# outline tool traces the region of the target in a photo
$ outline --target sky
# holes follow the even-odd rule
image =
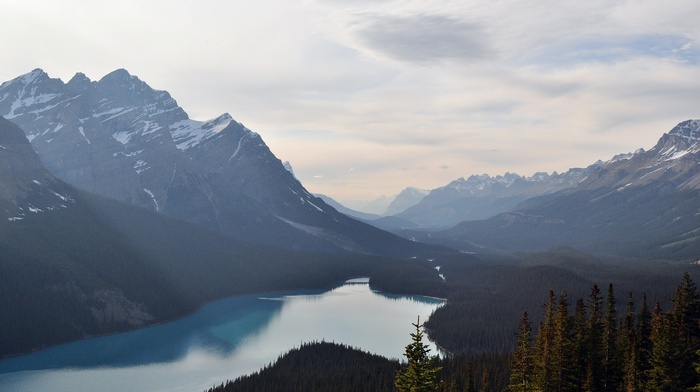
[[[650,148],[679,122],[700,116],[700,0],[588,0],[501,0],[481,1],[459,0],[267,0],[245,1],[203,0],[131,0],[109,1],[81,0],[0,0],[0,41],[4,52],[0,72],[2,82],[39,68],[66,82],[79,71],[96,81],[115,69],[124,68],[156,89],[167,90],[192,119],[207,120],[226,112],[261,136],[279,160],[290,162],[298,179],[311,192],[325,194],[351,207],[384,195],[395,195],[408,186],[432,190],[460,177],[476,174],[502,175],[507,172],[530,176],[537,172],[560,172],[641,148]]]

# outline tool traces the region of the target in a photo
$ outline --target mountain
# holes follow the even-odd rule
[[[341,213],[357,219],[365,221],[369,221],[380,218],[379,215],[357,211],[350,208],[346,207],[339,202],[328,196],[320,194],[314,195],[319,198],[325,202],[325,203],[334,208]]]
[[[594,165],[586,177],[577,185],[548,198],[531,203],[521,204],[527,207],[480,221],[464,222],[450,229],[417,238],[472,251],[497,250],[519,251],[544,249],[560,246],[570,246],[595,253],[662,258],[695,261],[700,253],[700,120],[689,120],[681,123],[662,136],[654,147],[647,151],[641,149],[633,153],[620,155],[607,162]]]
[[[511,173],[492,177],[486,174],[480,175],[472,175],[466,179],[460,178],[451,182],[445,186],[432,190],[416,204],[402,212],[395,214],[395,217],[415,223],[416,228],[432,229],[447,228],[464,221],[468,221],[485,219],[501,213],[510,211],[524,201],[534,197],[552,194],[575,186],[601,163],[596,163],[586,168],[575,168],[561,174],[555,172],[551,174],[540,172],[530,177],[526,177]]]
[[[389,216],[394,215],[416,204],[429,193],[429,191],[411,187],[407,187],[395,197],[391,201],[383,214],[379,214],[363,212],[347,207],[332,198],[328,196],[319,194],[314,196],[319,197],[327,204],[344,214],[366,222],[373,225],[375,220],[382,219],[383,216]],[[372,202],[378,204],[374,207],[382,206],[387,203],[390,198],[385,196],[381,196]]]
[[[425,198],[430,192],[429,190],[420,189],[413,187],[407,187],[399,193],[387,208],[386,212],[382,215],[389,216],[396,215],[417,204]]]
[[[310,194],[271,152],[260,136],[225,114],[207,121],[192,120],[166,91],[155,90],[135,76],[122,69],[112,72],[98,81],[92,81],[79,72],[67,83],[51,78],[42,70],[37,69],[0,85],[0,114],[22,128],[45,166],[58,178],[83,190],[139,206],[206,227],[237,239],[287,248],[329,252],[354,252],[411,256],[425,252],[426,248],[347,217]]]
[[[356,211],[360,211],[366,213],[380,216],[383,215],[386,210],[393,200],[395,199],[396,195],[382,195],[374,199],[368,200],[360,200],[346,201],[345,204],[346,207]]]

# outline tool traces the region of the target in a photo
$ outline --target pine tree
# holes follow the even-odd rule
[[[553,390],[560,392],[577,390],[577,385],[574,374],[575,374],[574,345],[572,335],[572,320],[569,314],[569,305],[567,293],[564,290],[560,296],[555,315],[554,324],[552,358],[551,362],[553,370],[554,380]]]
[[[647,391],[679,391],[686,390],[682,387],[683,383],[680,369],[681,363],[681,351],[680,342],[677,334],[674,329],[673,318],[670,314],[664,315],[660,307],[659,303],[657,303],[652,313],[652,335],[651,337],[652,347],[650,359],[650,368],[647,372],[648,381],[646,387]]]
[[[695,345],[700,338],[700,304],[700,295],[697,291],[696,286],[690,277],[689,273],[685,272],[683,276],[682,281],[677,288],[673,299],[674,307],[673,309],[674,319],[683,340],[688,343]]]
[[[583,391],[583,387],[588,367],[587,364],[587,339],[588,335],[587,328],[587,317],[586,308],[583,299],[579,298],[576,303],[572,325],[572,357],[573,365],[572,382],[577,386],[576,391]]]
[[[652,328],[652,314],[649,308],[646,293],[644,293],[642,297],[642,306],[638,317],[636,329],[636,359],[638,366],[638,375],[639,385],[646,385],[648,381],[648,376],[651,365],[651,358],[652,344],[651,340]]]
[[[609,284],[608,290],[606,298],[605,314],[603,322],[603,375],[602,386],[604,391],[616,391],[621,382],[622,372],[622,368],[619,349],[618,348],[618,321],[615,296],[614,295],[613,285]]]
[[[588,314],[587,330],[586,349],[587,353],[586,362],[587,367],[586,374],[586,378],[584,382],[584,390],[590,392],[598,392],[603,390],[604,370],[602,365],[604,360],[604,348],[602,340],[603,332],[602,312],[603,300],[598,286],[594,284],[591,290],[587,304]]]
[[[465,387],[464,392],[476,392],[474,382],[473,367],[472,361],[468,362],[467,375],[466,383]]]
[[[531,344],[531,324],[529,320],[527,311],[525,311],[520,325],[519,331],[516,335],[516,347],[511,360],[511,374],[509,382],[509,391],[518,391],[525,392],[534,390],[534,361]]]
[[[694,368],[696,351],[700,348],[700,296],[697,291],[695,284],[690,277],[688,272],[684,272],[682,281],[677,288],[673,300],[673,309],[671,313],[673,328],[676,332],[680,344],[679,351],[680,360],[678,364],[679,369],[685,388],[693,388],[700,380]]]
[[[491,386],[489,380],[488,373],[485,369],[482,373],[481,381],[481,385],[480,392],[491,392]]]
[[[550,290],[547,303],[543,305],[544,309],[543,319],[538,329],[535,340],[534,360],[535,368],[535,384],[539,390],[545,391],[554,391],[556,388],[556,378],[554,361],[556,352],[554,338],[555,331],[556,299],[553,290]]]
[[[637,337],[635,325],[635,308],[633,295],[630,293],[628,299],[625,317],[622,326],[619,336],[619,341],[618,345],[621,353],[622,369],[622,390],[629,392],[635,392],[640,390],[640,383],[639,376],[640,372],[638,360],[638,354]]]
[[[423,325],[418,317],[417,323],[412,324],[415,328],[415,332],[411,333],[412,341],[406,348],[404,355],[407,359],[407,365],[401,370],[397,374],[394,381],[397,389],[402,392],[422,392],[437,391],[442,389],[442,382],[438,381],[437,376],[441,369],[435,365],[436,356],[430,356],[430,349],[427,344],[423,343],[423,333],[422,331]]]

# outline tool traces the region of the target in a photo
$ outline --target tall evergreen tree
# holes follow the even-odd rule
[[[415,328],[415,332],[411,333],[412,341],[406,348],[404,354],[407,359],[407,365],[401,370],[397,374],[395,378],[395,385],[398,390],[402,392],[428,392],[437,391],[442,388],[442,382],[436,378],[442,368],[435,366],[435,360],[438,358],[430,355],[430,349],[427,344],[423,343],[423,325],[418,317],[417,323],[412,324]]]
[[[525,311],[522,320],[520,324],[519,331],[516,335],[516,347],[511,360],[511,372],[508,390],[513,391],[526,392],[535,390],[534,381],[534,367],[535,367],[531,343],[531,324],[529,320],[527,311]]]
[[[650,359],[650,368],[647,372],[647,378],[646,391],[684,391],[681,373],[681,348],[677,333],[674,329],[673,317],[668,314],[664,315],[658,302],[652,313],[652,347]]]
[[[597,285],[593,284],[587,303],[588,314],[586,346],[586,363],[587,367],[586,374],[586,378],[584,382],[584,390],[588,392],[598,392],[603,390],[604,370],[604,348],[602,339],[604,326],[602,319],[603,305],[603,301],[600,290]]]
[[[473,364],[470,362],[468,363],[467,374],[466,383],[465,387],[464,392],[476,392],[474,381],[474,368]]]
[[[695,284],[690,277],[689,273],[685,272],[683,276],[682,281],[677,288],[673,300],[674,305],[673,309],[674,319],[683,341],[693,345],[697,345],[697,341],[700,340],[700,297]]]
[[[563,291],[560,297],[555,316],[554,323],[552,358],[552,365],[554,376],[554,391],[560,392],[569,391],[577,391],[577,386],[575,380],[575,362],[573,357],[574,353],[573,349],[574,345],[572,337],[572,319],[569,314],[569,305],[567,293]]]
[[[584,391],[583,387],[585,382],[587,370],[587,339],[588,335],[587,328],[587,316],[586,307],[583,299],[579,298],[576,303],[572,325],[572,335],[573,369],[572,380],[577,387],[575,391]]]
[[[693,388],[700,380],[694,368],[696,353],[700,348],[700,296],[697,291],[696,287],[688,272],[684,272],[682,281],[677,288],[673,300],[673,309],[671,312],[673,327],[676,332],[680,345],[679,349],[680,361],[678,365],[685,388]]]
[[[622,367],[622,390],[626,392],[635,392],[640,390],[639,370],[638,355],[637,338],[635,322],[635,307],[633,294],[630,293],[628,299],[624,320],[620,331],[618,344],[621,355]]]
[[[603,302],[598,285],[594,284],[592,288],[586,304],[588,311],[588,321],[586,325],[586,330],[587,334],[586,339],[586,379],[584,383],[584,390],[588,392],[598,392],[603,390],[603,345],[600,338],[603,336]]]
[[[543,320],[540,324],[535,340],[535,350],[534,354],[535,360],[535,383],[540,391],[554,391],[556,387],[555,361],[555,346],[554,337],[555,331],[556,299],[553,290],[549,290],[548,302],[543,305],[544,311]]]
[[[652,314],[649,308],[646,293],[643,293],[641,310],[638,316],[636,331],[636,349],[637,362],[639,369],[638,377],[639,385],[647,385],[649,371],[651,367],[651,358],[652,344],[651,340],[652,328]]]
[[[489,379],[488,373],[485,369],[482,373],[481,381],[481,385],[480,392],[491,392],[491,385]]]
[[[618,347],[618,321],[616,303],[614,294],[613,285],[609,283],[606,299],[605,310],[605,314],[603,322],[603,367],[602,372],[603,376],[602,385],[604,391],[616,392],[622,380],[622,366],[620,354]]]

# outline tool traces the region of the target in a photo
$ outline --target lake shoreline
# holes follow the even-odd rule
[[[91,339],[105,337],[147,329],[174,322],[185,318],[201,310],[206,306],[235,297],[244,296],[260,296],[262,295],[273,296],[278,293],[308,291],[322,293],[333,289],[356,279],[366,279],[366,282],[356,282],[359,283],[367,283],[371,286],[370,277],[364,276],[352,276],[343,281],[337,281],[324,287],[314,288],[293,288],[264,292],[239,293],[219,298],[200,304],[178,316],[173,317],[156,322],[128,329],[93,335],[88,335],[75,339],[70,340],[37,348],[21,353],[0,356],[0,361],[8,360],[38,353],[45,350],[55,347]],[[403,296],[408,296],[417,295],[422,297],[445,301],[447,299],[417,294],[387,292],[379,289],[371,289],[382,293]]]
[[[367,278],[361,281],[349,279],[331,289],[284,290],[235,296],[208,304],[191,316],[171,323],[130,332],[74,342],[52,349],[0,363],[0,389],[24,392],[39,390],[71,390],[77,392],[87,392],[91,386],[98,385],[106,392],[129,390],[140,391],[203,390],[221,382],[258,371],[301,344],[316,341],[335,342],[390,359],[402,359],[417,314],[423,321],[443,302],[439,300],[415,295],[398,296],[382,295],[371,289]],[[438,347],[431,342],[432,349],[437,353]]]

